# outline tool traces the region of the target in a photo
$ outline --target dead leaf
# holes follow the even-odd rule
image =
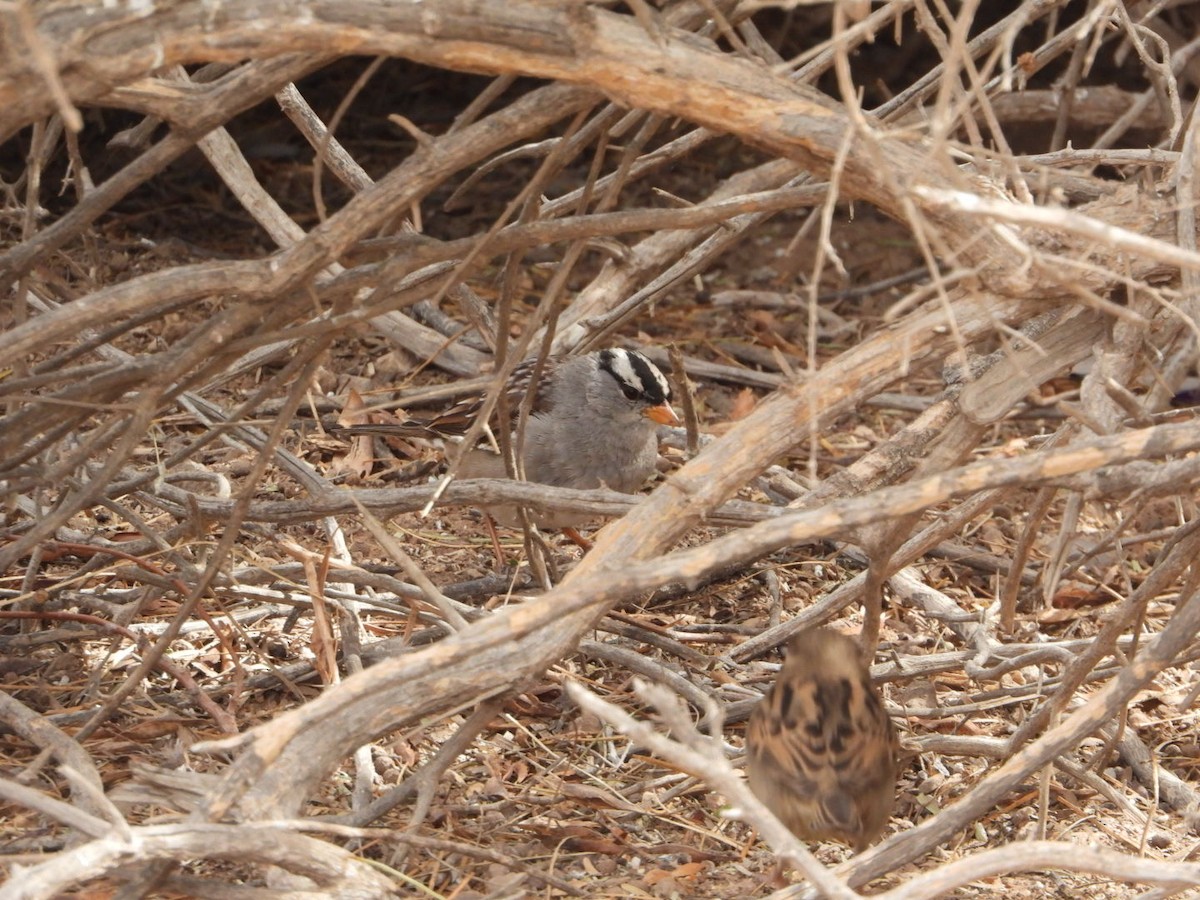
[[[595,830],[581,826],[563,826],[541,825],[534,823],[519,825],[520,829],[537,834],[544,846],[556,848],[564,852],[598,853],[605,855],[622,855],[633,848],[605,837]]]
[[[336,422],[341,426],[346,427],[368,423],[368,414],[366,410],[366,405],[357,390],[349,389],[346,402]]]
[[[1068,609],[1048,609],[1040,612],[1036,615],[1036,621],[1040,624],[1059,624],[1087,617],[1088,613],[1084,611]]]
[[[505,704],[505,711],[520,717],[556,718],[561,715],[561,707],[554,703],[541,700],[537,692],[530,691],[510,698]],[[555,695],[562,693],[555,687],[550,693]]]
[[[668,872],[661,869],[652,869],[644,878],[645,883],[652,886],[668,878],[674,880],[694,880],[704,869],[707,863],[701,862],[690,862],[683,864]]]
[[[598,807],[618,809],[631,812],[642,813],[646,811],[623,799],[613,792],[602,788],[567,782],[562,782],[559,787],[562,794],[576,800],[581,800],[590,805]]]
[[[1051,606],[1056,609],[1077,609],[1088,606],[1102,605],[1112,601],[1110,595],[1083,584],[1075,583],[1062,586],[1055,594],[1051,601]]]
[[[313,620],[311,644],[315,657],[314,664],[323,684],[332,684],[338,680],[337,659],[338,643],[335,636],[329,611],[323,593],[329,562],[329,552],[328,548],[319,570],[311,554],[306,554],[302,560],[312,602]]]
[[[749,388],[743,388],[736,396],[730,407],[729,415],[728,417],[730,421],[737,421],[747,416],[756,407],[758,400],[757,395]]]
[[[332,475],[347,474],[359,479],[369,476],[374,466],[373,443],[370,435],[358,435],[351,438],[349,451],[343,455],[335,456],[330,467]],[[344,407],[337,420],[338,424],[347,427],[368,423],[369,415],[365,410],[365,404],[357,391],[351,389]]]

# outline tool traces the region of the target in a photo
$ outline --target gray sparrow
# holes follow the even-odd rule
[[[577,356],[549,359],[534,389],[533,401],[521,442],[512,434],[524,478],[531,482],[578,489],[607,488],[626,493],[635,492],[655,472],[658,455],[657,426],[680,422],[670,403],[672,389],[664,375],[649,359],[635,351],[613,348]],[[343,430],[354,435],[371,433],[440,436],[464,433],[481,410],[482,399],[476,398],[424,421],[410,421],[400,425],[359,425]],[[490,447],[482,445],[466,449],[457,473],[460,478],[506,478],[504,458]],[[516,367],[506,387],[509,411],[514,418],[531,387],[532,360]],[[569,514],[536,515],[539,524],[563,528],[581,520]],[[488,509],[502,524],[517,525],[516,510],[503,506]],[[517,423],[511,421],[503,425],[512,432]]]

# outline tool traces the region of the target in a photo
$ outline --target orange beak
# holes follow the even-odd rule
[[[663,425],[675,425],[680,424],[681,420],[667,401],[663,403],[645,410],[644,415],[656,423]]]

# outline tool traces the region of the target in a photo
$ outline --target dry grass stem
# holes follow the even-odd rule
[[[1197,745],[1200,266],[1195,216],[1200,3],[883,1],[872,4],[665,0],[627,4],[514,0],[264,5],[256,0],[163,0],[155,5],[0,2],[0,693],[5,897],[110,894],[393,896],[764,896],[777,849],[828,896],[1181,897],[1196,890]],[[805,850],[752,807],[728,762],[789,638],[818,624],[849,632],[876,652],[873,668],[905,746],[895,814],[882,843],[849,859],[830,845]],[[503,412],[533,414],[500,387],[522,360],[611,346],[637,349],[670,374],[687,427],[662,429],[658,472],[639,494],[454,477],[452,448],[426,437],[346,438],[347,423],[396,424],[480,394]],[[587,552],[549,532],[488,534],[476,509],[498,505],[593,517]],[[671,687],[675,700],[634,691],[634,676]],[[671,740],[639,720],[650,705],[670,724]],[[598,443],[623,437],[583,419]]]

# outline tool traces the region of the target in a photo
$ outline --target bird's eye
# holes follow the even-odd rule
[[[633,401],[639,399],[640,393],[638,389],[627,384],[622,386],[622,391],[626,399]]]

